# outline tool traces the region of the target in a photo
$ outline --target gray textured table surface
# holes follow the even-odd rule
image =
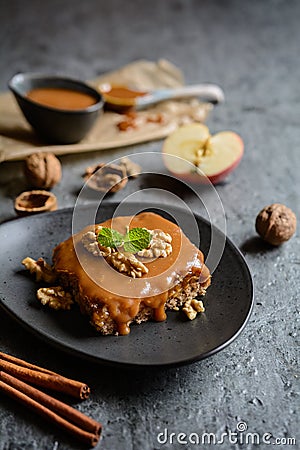
[[[183,1],[120,1],[30,1],[2,0],[0,4],[0,87],[5,90],[7,81],[15,71],[60,71],[80,78],[87,79],[141,57],[155,60],[163,56],[182,68],[189,83],[204,81],[216,82],[225,89],[226,103],[213,111],[208,121],[211,130],[233,129],[242,135],[245,142],[245,155],[239,168],[225,183],[217,188],[226,212],[228,234],[244,253],[252,273],[255,285],[255,306],[250,322],[240,337],[225,350],[204,361],[176,369],[138,372],[118,371],[86,363],[64,354],[41,342],[0,311],[0,349],[85,381],[94,389],[91,398],[76,407],[103,423],[104,431],[99,448],[117,450],[201,448],[248,449],[255,448],[252,444],[229,443],[209,445],[158,444],[157,434],[167,428],[170,433],[210,433],[235,432],[238,421],[246,421],[249,432],[270,433],[280,438],[300,438],[297,416],[299,377],[297,362],[297,315],[299,311],[299,279],[300,249],[299,232],[291,241],[280,248],[269,250],[255,236],[254,223],[257,212],[265,205],[274,202],[286,203],[300,216],[299,202],[300,92],[299,26],[300,6],[299,1]],[[37,423],[36,416],[1,395],[0,400],[0,450],[62,450],[83,448],[63,433],[43,422]],[[161,151],[161,142],[155,142],[125,150],[61,157],[65,177],[53,191],[58,196],[60,207],[74,205],[83,168],[94,162],[137,151]],[[1,220],[14,218],[13,198],[25,188],[19,161],[0,164]],[[297,448],[283,443],[276,448]],[[265,442],[259,448],[270,448]],[[118,192],[116,199],[121,199],[123,194]]]

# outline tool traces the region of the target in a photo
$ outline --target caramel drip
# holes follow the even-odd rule
[[[172,236],[172,253],[165,258],[158,258],[148,263],[143,260],[150,271],[140,279],[134,279],[118,272],[107,264],[104,258],[94,256],[86,251],[81,242],[82,235],[89,230],[94,230],[95,226],[90,226],[57,246],[54,251],[53,261],[56,272],[61,273],[66,273],[74,275],[78,281],[81,296],[89,299],[90,304],[94,310],[106,306],[112,319],[117,323],[119,334],[128,334],[130,323],[139,311],[141,303],[152,308],[154,319],[158,321],[166,320],[165,305],[168,298],[168,291],[184,277],[193,270],[197,270],[203,283],[209,278],[210,274],[203,262],[203,254],[191,243],[178,226],[154,213],[142,213],[133,217],[120,217],[108,220],[100,225],[107,227],[111,227],[124,234],[128,224],[130,228],[139,227],[146,227],[150,229],[160,229]]]

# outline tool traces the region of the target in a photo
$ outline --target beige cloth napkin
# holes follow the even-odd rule
[[[213,105],[206,103],[201,103],[194,99],[186,101],[166,101],[144,111],[137,112],[137,128],[129,128],[125,131],[120,131],[117,125],[127,117],[114,112],[104,112],[99,118],[93,128],[85,138],[77,144],[65,145],[56,145],[46,146],[37,136],[23,116],[12,94],[8,92],[0,95],[0,161],[24,159],[28,154],[37,151],[51,151],[58,155],[116,148],[164,138],[174,130],[178,125],[192,121],[204,121]],[[143,60],[139,60],[98,78],[89,83],[96,87],[105,82],[128,85],[137,89],[148,90],[165,87],[178,87],[184,84],[183,75],[177,67],[165,60],[154,62]],[[147,120],[158,116],[163,119],[160,123]]]

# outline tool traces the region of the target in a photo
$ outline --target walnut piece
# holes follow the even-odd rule
[[[35,190],[23,192],[16,198],[14,206],[16,212],[19,216],[23,216],[40,213],[48,211],[53,211],[57,209],[57,201],[56,197],[53,193],[43,190]]]
[[[139,278],[148,273],[148,268],[131,253],[123,253],[117,251],[113,253],[106,257],[107,262],[115,268],[120,272],[130,276],[133,278]]]
[[[148,268],[140,261],[133,254],[125,252],[121,252],[116,249],[110,247],[106,247],[102,246],[98,243],[96,233],[89,231],[83,235],[81,241],[86,250],[93,254],[93,256],[101,256],[105,258],[108,263],[121,273],[128,275],[134,278],[142,277],[143,274],[148,273]],[[100,231],[101,227],[97,227],[97,232]]]
[[[40,258],[36,261],[30,257],[26,257],[22,262],[22,263],[28,271],[29,270],[30,274],[35,275],[35,278],[37,282],[39,282],[43,281],[50,284],[55,282],[57,277],[55,272],[54,272],[49,264],[47,264],[43,258]]]
[[[162,113],[152,113],[147,115],[147,119],[146,119],[148,123],[156,123],[160,124],[164,123],[164,117]]]
[[[266,241],[272,245],[277,246],[290,239],[296,230],[296,226],[297,220],[295,215],[291,209],[282,204],[275,203],[268,206],[261,210],[256,219],[256,224],[255,224],[257,233]]]
[[[120,165],[114,164],[110,164],[100,163],[99,165],[87,167],[84,176],[84,178],[90,188],[102,192],[107,192],[114,193],[124,188],[127,183],[128,179],[127,179],[125,167]]]
[[[81,241],[86,250],[91,253],[95,256],[101,256],[105,257],[116,251],[116,250],[110,247],[105,247],[100,245],[97,239],[97,236],[95,232],[89,231],[83,235]],[[98,227],[96,232],[99,232],[102,227]]]
[[[172,247],[171,243],[173,238],[169,235],[171,234],[166,233],[161,230],[156,229],[154,230],[148,230],[152,236],[149,247],[138,252],[137,255],[144,258],[151,258],[166,257],[172,253]]]
[[[129,129],[133,129],[137,128],[137,116],[136,112],[132,111],[128,111],[124,116],[124,117],[121,121],[117,123],[117,128],[118,126],[119,131],[126,131]]]
[[[124,273],[134,278],[139,278],[148,273],[148,269],[144,263],[137,258],[134,254],[118,250],[113,248],[101,246],[97,239],[97,234],[101,229],[103,227],[96,227],[95,232],[91,231],[88,232],[83,235],[81,241],[85,249],[96,257],[101,256],[105,258],[108,263],[121,273]],[[151,258],[166,257],[172,253],[172,237],[168,234],[159,229],[147,230],[151,235],[151,240],[148,248],[142,250],[137,252],[137,256],[144,258]]]
[[[64,291],[63,287],[59,286],[50,287],[42,288],[38,289],[37,293],[37,297],[39,301],[40,301],[42,305],[47,305],[51,308],[57,310],[70,310],[72,304],[74,303],[70,293]]]
[[[131,129],[140,129],[148,123],[159,124],[163,124],[165,121],[164,113],[163,115],[161,112],[155,113],[157,112],[147,113],[149,112],[143,113],[137,113],[133,111],[128,111],[123,117],[121,121],[117,123],[117,127],[121,132],[125,132]]]
[[[31,186],[37,188],[47,189],[51,188],[57,184],[61,179],[62,173],[61,164],[57,157],[53,153],[49,152],[36,152],[38,153],[33,153],[26,158],[25,163],[24,172],[27,179]]]
[[[202,301],[195,299],[191,299],[186,301],[182,310],[187,316],[190,320],[192,320],[196,318],[197,314],[205,311],[205,309]]]

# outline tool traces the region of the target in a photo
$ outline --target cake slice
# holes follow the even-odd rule
[[[71,294],[80,307],[81,312],[89,317],[91,324],[103,335],[120,334],[129,334],[131,323],[139,323],[152,319],[156,321],[166,320],[166,310],[177,310],[181,307],[191,320],[200,312],[204,310],[202,302],[196,298],[204,295],[211,281],[210,271],[205,267],[203,253],[193,245],[177,225],[154,213],[146,212],[134,216],[117,217],[97,225],[89,226],[60,244],[54,249],[52,269],[57,277],[58,283],[67,292]],[[148,246],[140,250],[129,250],[123,242],[114,247],[105,246],[99,236],[106,229],[117,231],[122,236],[128,235],[128,230],[147,230],[150,236]]]

